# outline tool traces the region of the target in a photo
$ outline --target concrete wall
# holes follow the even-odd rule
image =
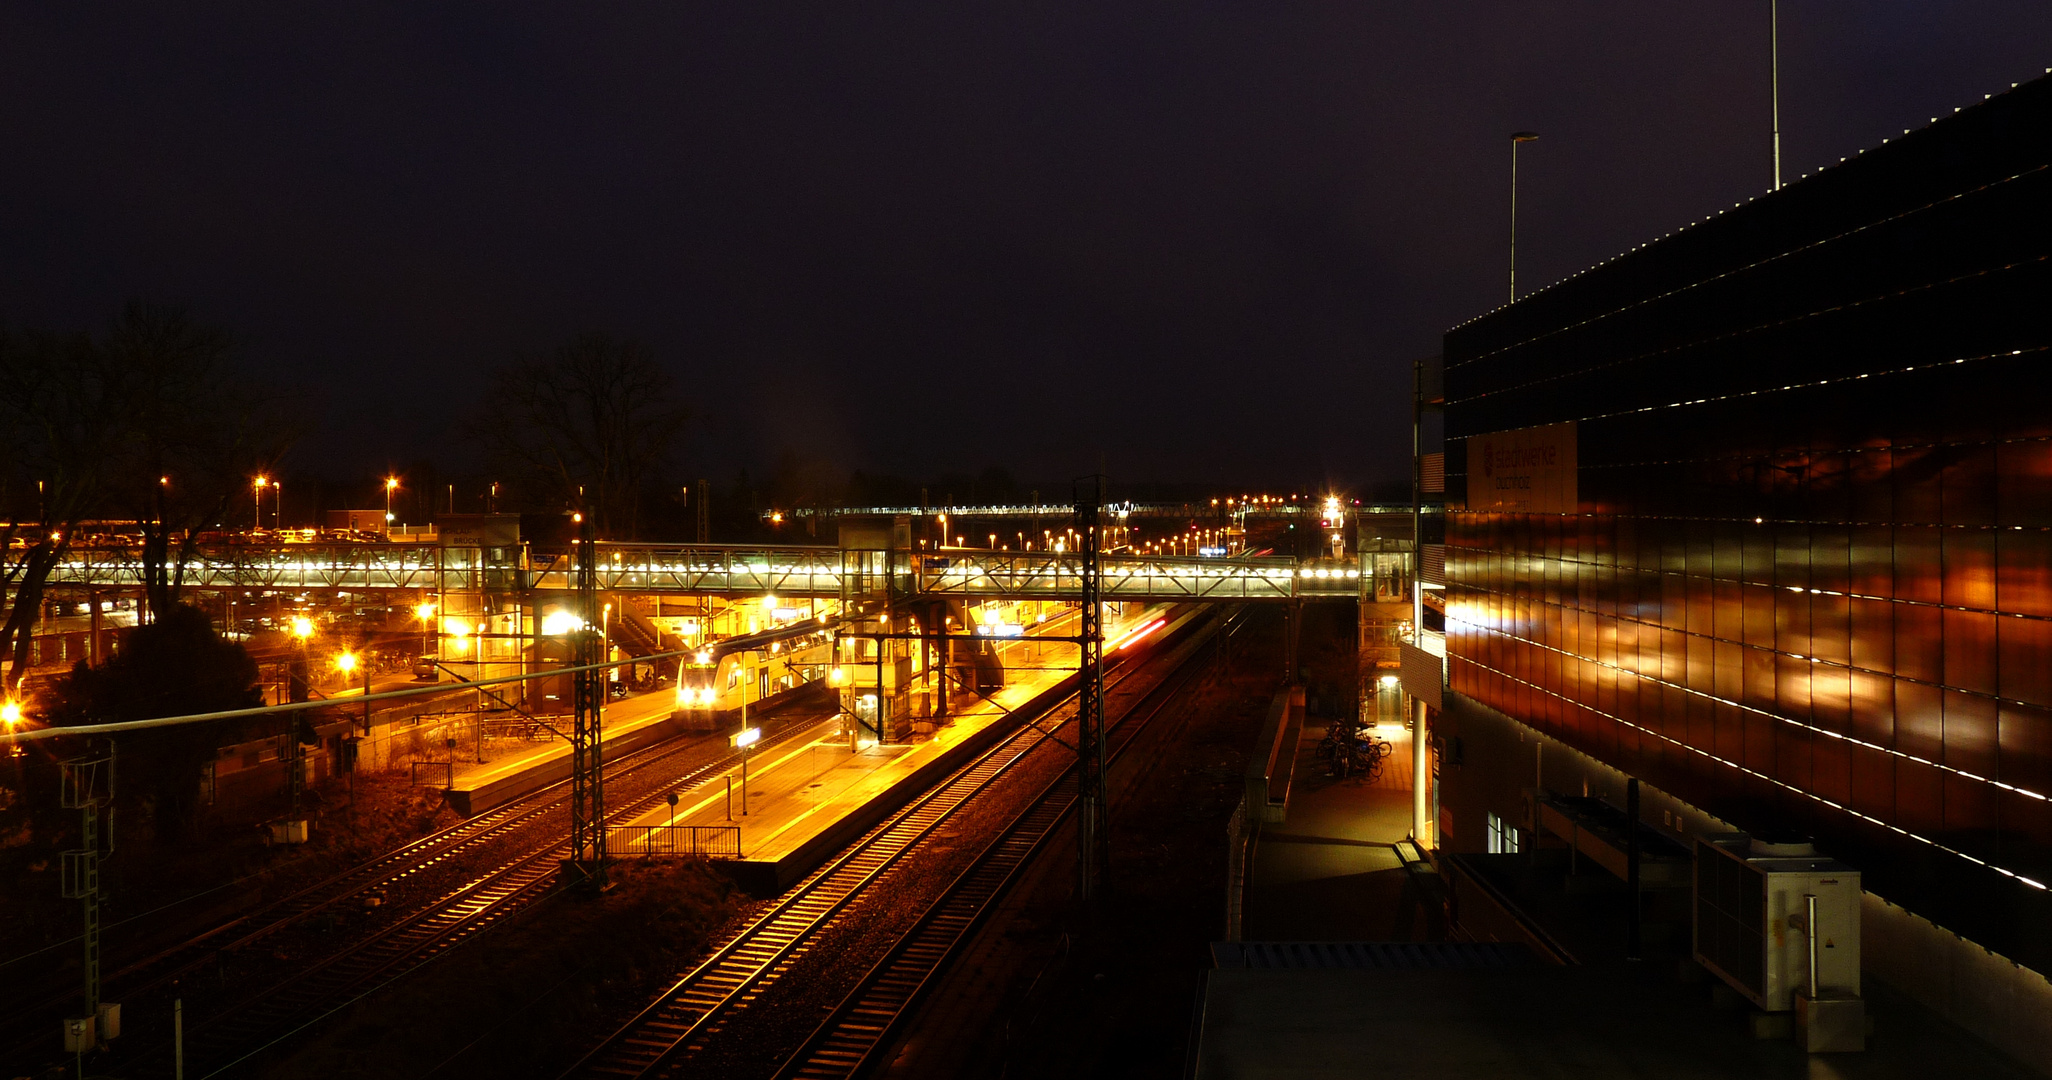
[[[1863,895],[1861,944],[1866,977],[1884,982],[2040,1072],[2052,1077],[2052,983],[2043,975],[1869,892]],[[1596,795],[1623,807],[1627,774],[1459,694],[1449,693],[1435,735],[1461,739],[1462,764],[1443,767],[1439,790],[1443,849],[1471,854],[1485,851],[1485,814],[1493,812],[1528,828],[1535,771],[1551,793]],[[1736,826],[1641,781],[1642,820],[1686,843],[1694,835],[1738,831]]]
[[[2039,1072],[2052,1077],[2052,983],[2038,972],[1972,942],[1874,894],[1865,893],[1862,906],[1862,950],[1868,976],[1887,983]]]

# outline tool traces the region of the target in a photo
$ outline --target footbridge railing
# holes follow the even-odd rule
[[[187,588],[281,591],[573,591],[574,584],[569,555],[521,548],[492,560],[479,549],[415,544],[335,543],[239,544],[204,545],[181,571]],[[830,597],[841,595],[845,553],[838,547],[627,544],[600,544],[599,586],[602,590],[652,594],[775,595]],[[1353,565],[1272,557],[1234,559],[1106,554],[1103,558],[1103,595],[1109,599],[1257,602],[1357,596],[1361,571]],[[1080,587],[1080,561],[1071,553],[946,549],[896,554],[890,576],[901,591],[946,595],[1051,598],[1073,596]],[[50,575],[51,585],[137,591],[145,579],[140,549],[119,545],[71,548]],[[22,558],[19,550],[6,552],[7,565]]]

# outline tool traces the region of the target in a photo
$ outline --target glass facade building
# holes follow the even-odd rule
[[[2052,971],[2052,350],[2052,80],[2038,80],[1587,271],[1453,330],[1445,337],[1447,690],[1523,722],[1748,830],[1809,833],[1827,853],[1860,867],[1870,890],[2040,971]]]

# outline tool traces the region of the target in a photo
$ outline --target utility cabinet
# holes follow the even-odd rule
[[[1857,869],[1818,854],[1807,844],[1770,844],[1739,834],[1697,839],[1694,862],[1694,958],[1762,1010],[1777,1013],[1793,1009],[1798,991],[1817,997],[1817,990],[1857,999],[1861,983],[1861,879]],[[1816,934],[1819,988],[1809,986],[1810,934]],[[1816,896],[1816,927],[1807,926],[1808,896]]]

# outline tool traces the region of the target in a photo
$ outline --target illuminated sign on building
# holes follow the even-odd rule
[[[1484,512],[1574,513],[1578,506],[1576,424],[1572,422],[1471,436],[1468,440],[1468,510]]]

